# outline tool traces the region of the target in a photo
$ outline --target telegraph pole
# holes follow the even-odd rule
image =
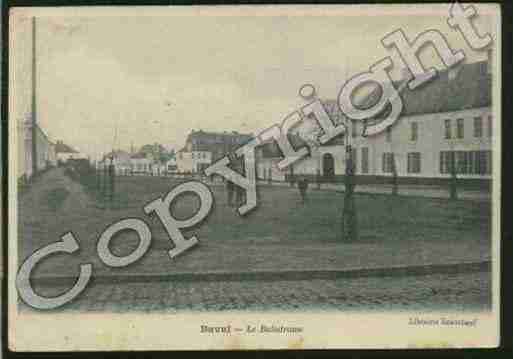
[[[31,119],[31,142],[32,176],[35,175],[38,169],[37,162],[37,124],[36,115],[37,111],[36,96],[36,45],[36,19],[34,16],[32,19],[32,87],[31,110],[32,114]]]
[[[353,148],[351,142],[351,136],[350,129],[353,130],[352,126],[356,124],[348,117],[344,115],[345,133],[345,157],[346,161],[344,181],[344,206],[342,216],[342,240],[348,242],[356,241],[358,239],[357,218],[354,194],[355,181],[354,180],[354,172],[355,166],[353,162]],[[349,77],[347,71],[348,61],[346,57],[345,76],[346,82]]]
[[[344,205],[342,217],[342,239],[347,242],[357,241],[358,237],[357,215],[354,196],[354,189],[355,185],[354,174],[353,151],[350,139],[349,128],[348,124],[350,120],[346,119],[346,163],[344,182],[345,186],[344,195]],[[354,122],[351,126],[355,126]]]
[[[455,200],[458,199],[457,182],[457,176],[456,157],[456,153],[454,150],[454,145],[451,138],[450,143],[450,149],[451,149],[449,158],[450,168],[450,182],[449,186],[450,198],[451,200]]]

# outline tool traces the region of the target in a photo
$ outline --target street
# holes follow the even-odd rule
[[[361,236],[357,243],[342,243],[337,232],[342,196],[322,191],[311,192],[306,205],[300,204],[296,188],[263,188],[261,207],[247,219],[237,216],[225,202],[224,188],[217,186],[213,190],[218,202],[208,221],[196,230],[201,242],[195,249],[171,261],[167,253],[172,243],[157,220],[151,219],[153,241],[149,250],[137,263],[121,268],[110,268],[99,260],[96,249],[97,238],[108,223],[131,216],[144,216],[141,205],[167,191],[177,183],[172,180],[150,177],[122,178],[119,182],[116,208],[111,210],[99,209],[79,184],[64,176],[60,168],[45,174],[28,193],[23,194],[20,199],[21,212],[19,250],[22,259],[44,245],[55,242],[65,230],[73,231],[79,241],[81,250],[75,255],[63,255],[43,260],[33,272],[33,286],[39,295],[56,296],[70,288],[74,281],[79,263],[93,263],[95,277],[75,300],[58,309],[64,311],[105,311],[109,312],[142,311],[219,310],[308,310],[381,310],[385,309],[406,310],[442,307],[451,310],[472,308],[489,309],[491,304],[491,278],[489,270],[445,272],[441,271],[420,273],[407,269],[416,266],[454,266],[460,263],[485,263],[490,260],[489,221],[489,207],[486,203],[432,199],[395,198],[390,196],[359,196]],[[376,277],[322,279],[304,274],[293,280],[279,276],[281,272],[371,270],[376,270]],[[139,240],[131,233],[122,233],[113,240],[112,251],[118,256],[126,255],[135,249]],[[250,273],[254,279],[227,281],[224,277],[208,282],[201,275],[221,272],[230,275]],[[194,210],[194,201],[182,200],[173,207],[178,215],[185,216]],[[389,277],[388,268],[406,267],[404,275]],[[265,279],[257,275],[264,272],[278,273],[278,281]],[[174,283],[172,275],[195,275],[194,280],[176,279]],[[140,276],[146,276],[147,281],[134,280]],[[32,310],[20,301],[20,308]]]
[[[441,309],[451,311],[474,310],[491,310],[491,281],[489,272],[450,275],[446,274],[390,278],[385,277],[326,280],[268,281],[177,282],[162,282],[94,284],[83,292],[76,300],[58,309],[59,312],[82,311],[115,312],[151,312],[206,311],[240,310],[251,311],[266,310],[303,311],[307,310],[372,311],[406,310],[411,311],[427,311]],[[48,295],[56,294],[67,288],[60,286],[42,286],[38,289]],[[34,310],[20,302],[20,310],[27,311]]]

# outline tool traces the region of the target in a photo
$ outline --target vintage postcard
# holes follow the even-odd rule
[[[497,347],[499,340],[499,275],[501,100],[501,13],[497,5],[451,3],[430,5],[87,7],[75,8],[12,8],[9,15],[9,127],[8,346],[13,351],[232,349],[419,348]]]

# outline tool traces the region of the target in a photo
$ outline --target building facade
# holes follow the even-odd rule
[[[188,136],[184,147],[177,152],[176,160],[178,172],[185,173],[200,173],[212,163],[233,151],[247,142],[253,137],[249,134],[242,134],[234,131],[218,133],[199,130],[200,131],[192,131]]]
[[[493,128],[497,122],[491,114],[492,86],[491,72],[487,61],[462,65],[452,70],[439,72],[438,76],[428,83],[414,90],[405,89],[400,95],[403,103],[403,111],[394,125],[385,131],[373,136],[364,136],[365,121],[346,121],[344,116],[339,110],[335,100],[326,100],[322,103],[333,122],[345,121],[350,125],[347,135],[336,138],[324,145],[310,146],[310,155],[294,164],[287,170],[281,172],[276,165],[283,158],[275,145],[263,144],[257,151],[257,174],[260,179],[286,180],[290,176],[300,175],[332,181],[342,180],[346,166],[346,141],[352,145],[352,157],[356,176],[363,182],[375,183],[388,182],[396,169],[399,181],[410,183],[439,183],[447,181],[450,177],[453,163],[458,178],[469,182],[488,183],[491,177]],[[377,91],[365,98],[367,102],[377,101]],[[305,143],[291,141],[296,149],[307,144]],[[383,120],[383,116],[378,116],[366,122]]]
[[[66,163],[68,159],[86,159],[88,158],[86,154],[81,153],[70,146],[66,144],[62,141],[58,140],[55,145],[55,149],[57,162],[59,164],[64,164]]]
[[[166,162],[165,166],[165,170],[166,174],[170,174],[177,173],[178,171],[177,161],[175,157],[172,157]]]
[[[393,166],[395,166],[398,177],[413,183],[424,182],[430,183],[443,181],[451,177],[451,170],[453,163],[458,178],[471,181],[476,180],[486,183],[491,178],[492,148],[494,120],[491,111],[491,75],[487,60],[464,65],[438,74],[437,78],[415,90],[406,89],[401,95],[404,107],[401,115],[394,125],[386,131],[373,136],[362,137],[364,122],[353,123],[351,134],[356,174],[377,179],[393,176]]]
[[[132,170],[132,163],[130,154],[126,151],[120,150],[114,150],[105,155],[102,159],[98,164],[98,169],[103,169],[112,163],[114,166],[116,175],[130,175]]]
[[[208,151],[183,151],[179,150],[177,154],[176,164],[179,172],[184,173],[197,173],[202,171],[212,163],[212,153]]]
[[[30,119],[25,119],[18,122],[17,145],[18,156],[17,169],[17,178],[23,181],[30,179],[35,174],[34,170],[38,173],[56,165],[57,160],[56,153],[56,146],[48,137],[41,127],[37,124],[34,125]],[[35,141],[35,150],[33,147],[33,141]],[[33,156],[35,152],[35,157]]]
[[[130,156],[131,169],[131,173],[135,175],[153,175],[153,164],[154,162],[152,156],[139,153],[135,153]]]

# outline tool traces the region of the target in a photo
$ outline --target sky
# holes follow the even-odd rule
[[[62,140],[95,158],[114,147],[128,150],[132,143],[136,148],[148,143],[160,142],[170,148],[181,149],[190,130],[233,131],[255,133],[283,120],[285,116],[306,103],[297,94],[302,84],[312,83],[320,98],[336,98],[345,79],[363,71],[368,71],[369,66],[388,55],[394,60],[393,77],[399,77],[402,64],[396,53],[383,47],[380,41],[387,33],[401,28],[410,39],[426,29],[437,29],[445,35],[454,50],[464,49],[468,63],[486,59],[486,53],[471,51],[458,32],[449,28],[446,22],[448,6],[409,6],[382,8],[356,7],[296,8],[296,13],[285,8],[255,7],[182,8],[166,8],[159,11],[61,11],[56,14],[47,9],[37,14],[36,52],[37,70],[36,80],[37,120],[52,140]],[[25,117],[30,113],[31,75],[30,61],[32,40],[30,18],[34,14],[27,10],[15,23],[13,41],[15,117]],[[480,33],[489,32],[495,38],[491,16],[481,15],[474,21]],[[426,48],[420,55],[425,64],[441,68],[441,64],[432,49]]]

